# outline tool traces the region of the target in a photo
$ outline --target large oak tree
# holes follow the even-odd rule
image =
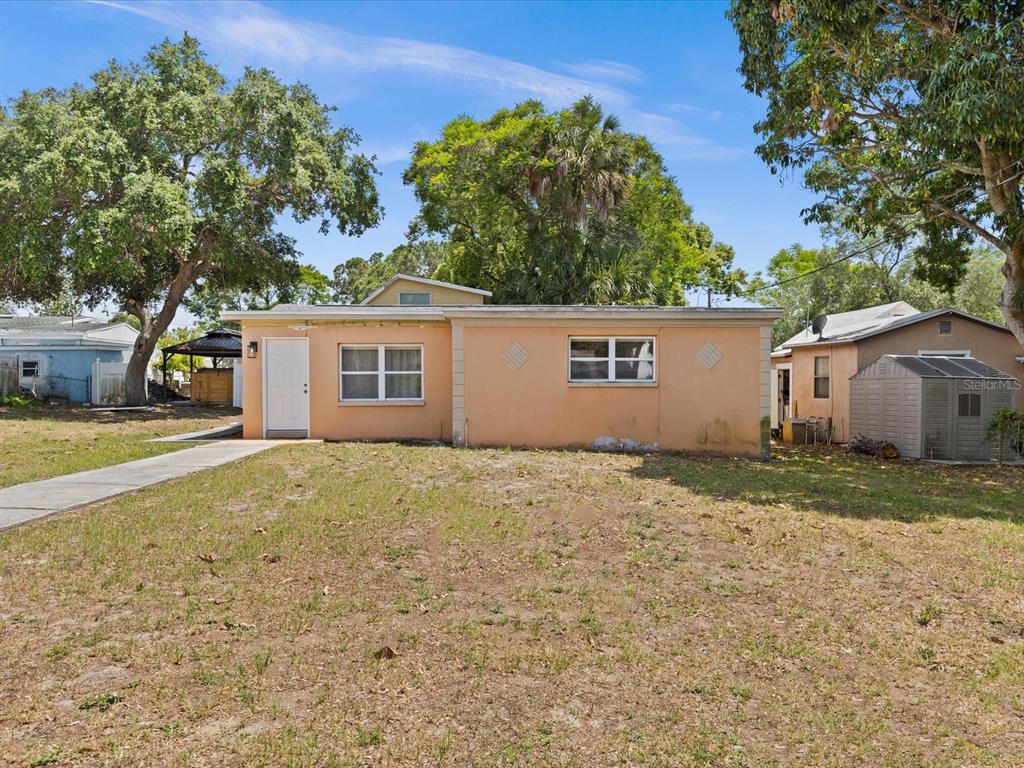
[[[207,61],[196,39],[187,35],[179,42],[164,41],[136,64],[113,63],[93,76],[91,85],[24,93],[0,112],[0,299],[42,302],[68,280],[86,307],[111,301],[139,320],[140,333],[128,366],[126,392],[129,404],[143,403],[146,368],[157,341],[190,291],[205,280],[222,290],[248,287],[263,274],[278,274],[298,257],[293,242],[275,229],[279,217],[290,214],[296,221],[319,220],[321,231],[357,235],[378,222],[381,215],[372,161],[351,151],[359,138],[349,129],[332,126],[331,112],[306,85],[285,85],[266,69],[249,69],[232,85]]]
[[[803,167],[807,184],[824,198],[809,211],[809,218],[825,222],[842,210],[842,224],[866,234],[881,230],[889,243],[917,243],[918,275],[948,290],[964,277],[973,240],[980,239],[997,248],[1005,257],[1000,308],[1011,331],[1024,344],[1024,210],[1020,185],[1024,174],[1024,16],[1020,3],[989,0],[735,0],[729,14],[739,36],[746,88],[767,99],[767,116],[756,126],[765,139],[757,152],[777,172]]]

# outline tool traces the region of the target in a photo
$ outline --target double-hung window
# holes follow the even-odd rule
[[[39,362],[36,360],[21,360],[21,378],[33,378],[39,375]]]
[[[421,401],[423,397],[423,351],[420,345],[342,345],[340,349],[340,400],[344,402],[398,402]]]
[[[653,383],[655,379],[655,337],[569,337],[569,382],[574,383]]]
[[[814,362],[813,397],[817,399],[827,399],[830,395],[830,360],[829,356],[815,356]]]

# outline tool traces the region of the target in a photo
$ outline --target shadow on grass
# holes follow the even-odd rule
[[[1024,471],[1019,467],[982,467],[938,465],[907,460],[887,462],[850,453],[841,448],[824,449],[776,449],[771,462],[684,457],[665,455],[647,455],[633,472],[637,478],[669,481],[703,496],[764,506],[780,505],[855,518],[914,522],[938,517],[983,518],[1024,524]]]
[[[165,404],[155,404],[153,411],[98,411],[85,406],[63,403],[52,405],[37,401],[30,404],[13,407],[0,407],[0,422],[8,421],[55,420],[82,423],[111,424],[148,422],[169,422],[220,417],[241,416],[241,409],[225,405],[208,404],[192,406],[173,406]]]

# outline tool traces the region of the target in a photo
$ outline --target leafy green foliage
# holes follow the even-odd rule
[[[32,408],[39,405],[40,401],[35,398],[21,395],[0,393],[0,407],[9,408]]]
[[[216,327],[220,325],[219,319],[222,312],[240,310],[267,310],[279,304],[320,304],[329,302],[331,294],[329,277],[312,266],[299,264],[291,261],[281,261],[271,271],[249,275],[242,286],[219,286],[212,280],[202,282],[185,301],[185,307],[207,327]]]
[[[428,240],[416,240],[397,247],[387,254],[375,252],[367,259],[355,257],[335,267],[331,285],[333,300],[339,303],[359,303],[398,273],[422,277],[432,277],[449,249],[446,243]]]
[[[1018,339],[1024,342],[1024,212],[1020,185],[1024,170],[1024,57],[1024,17],[1018,4],[994,0],[900,0],[771,0],[734,0],[729,15],[739,35],[746,89],[767,99],[767,115],[756,127],[765,139],[757,151],[776,173],[805,167],[805,183],[823,198],[807,212],[810,219],[825,222],[836,220],[863,236],[881,231],[891,243],[914,248],[916,276],[948,291],[964,279],[972,240],[979,238],[1003,253],[1005,286],[1000,299],[1003,317]]]
[[[566,110],[547,113],[540,102],[530,100],[480,121],[464,116],[447,123],[437,141],[418,143],[404,181],[413,187],[422,208],[409,233],[413,239],[430,236],[446,239],[445,253],[434,273],[435,278],[493,290],[495,301],[510,303],[586,303],[683,304],[687,288],[705,283],[720,293],[735,293],[745,275],[732,268],[732,250],[714,240],[709,228],[695,222],[674,179],[666,171],[663,160],[645,138],[628,134],[589,97]]]
[[[1010,408],[1003,407],[994,411],[987,426],[987,438],[998,441],[1000,461],[1003,455],[1003,447],[1008,444],[1014,452],[1024,457],[1024,412],[1014,410]]]
[[[349,129],[332,126],[331,113],[304,84],[284,85],[269,70],[249,68],[232,87],[205,57],[196,40],[187,35],[179,42],[166,41],[150,50],[141,63],[114,63],[93,75],[91,85],[26,92],[0,112],[0,296],[22,302],[50,301],[54,287],[70,281],[74,295],[88,308],[110,300],[139,320],[140,336],[129,364],[125,391],[130,403],[142,402],[145,368],[160,335],[169,325],[184,298],[201,282],[212,293],[258,290],[295,270],[295,242],[274,230],[279,217],[290,214],[297,221],[320,220],[320,231],[357,235],[377,223],[381,215],[370,159],[351,152],[359,138]]]
[[[795,244],[778,252],[771,260],[765,272],[756,274],[750,283],[753,298],[763,305],[783,308],[785,314],[773,327],[773,344],[777,345],[804,329],[817,314],[849,311],[896,301],[905,301],[921,311],[945,308],[957,309],[994,322],[1002,321],[997,305],[1002,280],[1001,267],[1002,259],[993,249],[981,247],[972,249],[964,277],[952,292],[947,292],[917,278],[917,261],[896,249],[879,249],[868,251],[858,258],[840,261],[841,255],[859,247],[861,242],[833,234],[827,247],[811,249]]]

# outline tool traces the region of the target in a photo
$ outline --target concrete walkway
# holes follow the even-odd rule
[[[267,450],[280,442],[259,440],[222,440],[174,452],[104,468],[86,471],[18,485],[0,489],[0,530],[11,527],[58,512],[83,506],[226,463]]]

